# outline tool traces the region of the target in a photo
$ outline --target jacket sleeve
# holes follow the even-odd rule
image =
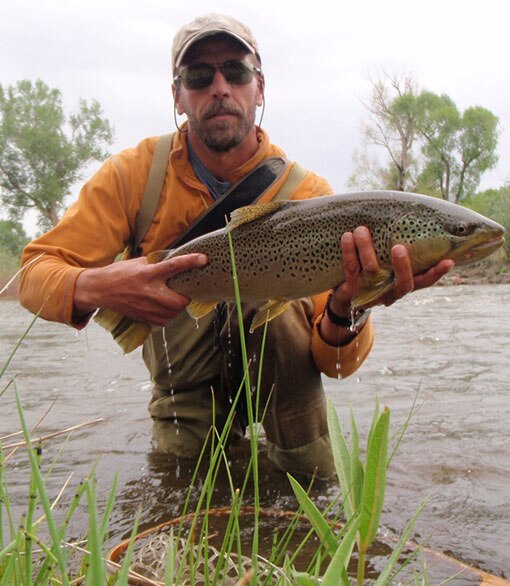
[[[120,167],[114,159],[110,159],[100,169],[82,188],[77,202],[69,208],[57,226],[28,244],[23,253],[22,262],[25,268],[20,277],[19,299],[22,305],[34,313],[40,312],[41,318],[68,324],[78,328],[85,327],[87,320],[79,324],[73,321],[73,301],[75,284],[80,272],[86,268],[104,266],[112,262],[129,240],[136,211],[133,204],[127,201],[125,185]]]
[[[336,378],[344,378],[349,376],[355,372],[361,365],[368,355],[372,347],[374,339],[374,329],[370,318],[354,339],[345,345],[337,347],[328,345],[320,336],[319,325],[323,315],[321,315],[314,321],[312,334],[311,347],[314,360],[318,369],[329,377]]]

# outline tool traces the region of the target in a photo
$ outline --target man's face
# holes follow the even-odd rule
[[[210,150],[217,152],[226,152],[240,145],[254,126],[256,107],[263,104],[263,78],[256,74],[248,84],[242,85],[228,84],[220,70],[216,70],[212,83],[209,87],[193,90],[186,89],[181,81],[177,81],[173,88],[177,113],[187,115],[190,133],[195,133]],[[202,63],[217,65],[233,60],[245,60],[257,66],[256,58],[245,50],[241,45],[231,38],[219,36],[205,39],[194,44],[187,53],[180,69],[186,66]]]

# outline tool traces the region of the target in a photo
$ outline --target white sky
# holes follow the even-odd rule
[[[170,55],[172,39],[178,28],[198,15],[214,11],[232,14],[250,26],[259,42],[266,80],[266,108],[263,124],[273,142],[282,147],[290,157],[326,177],[337,192],[345,191],[347,179],[352,170],[352,151],[361,145],[360,126],[368,117],[361,102],[370,92],[369,74],[376,78],[382,71],[411,73],[421,88],[448,94],[461,109],[477,105],[487,108],[500,118],[499,165],[482,179],[482,188],[498,187],[510,179],[510,4],[505,0],[426,0],[353,0],[349,2],[318,0],[261,0],[249,2],[245,0],[143,0],[0,0],[0,83],[5,86],[21,79],[40,79],[62,91],[67,113],[74,109],[80,97],[99,100],[106,115],[115,128],[116,141],[111,147],[112,153],[137,143],[143,137],[173,131]]]

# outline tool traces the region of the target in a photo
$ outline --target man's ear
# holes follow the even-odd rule
[[[264,101],[265,79],[263,73],[260,73],[258,77],[258,85],[259,95],[257,99],[257,106],[261,107]]]
[[[174,103],[175,108],[178,114],[180,115],[184,114],[184,111],[180,103],[181,88],[181,84],[179,83],[173,83],[172,86],[172,91]]]

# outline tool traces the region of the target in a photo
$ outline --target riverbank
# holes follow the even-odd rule
[[[456,268],[439,282],[439,285],[468,285],[491,284],[510,284],[510,260],[498,258],[491,262],[491,260],[466,267],[460,267]]]

